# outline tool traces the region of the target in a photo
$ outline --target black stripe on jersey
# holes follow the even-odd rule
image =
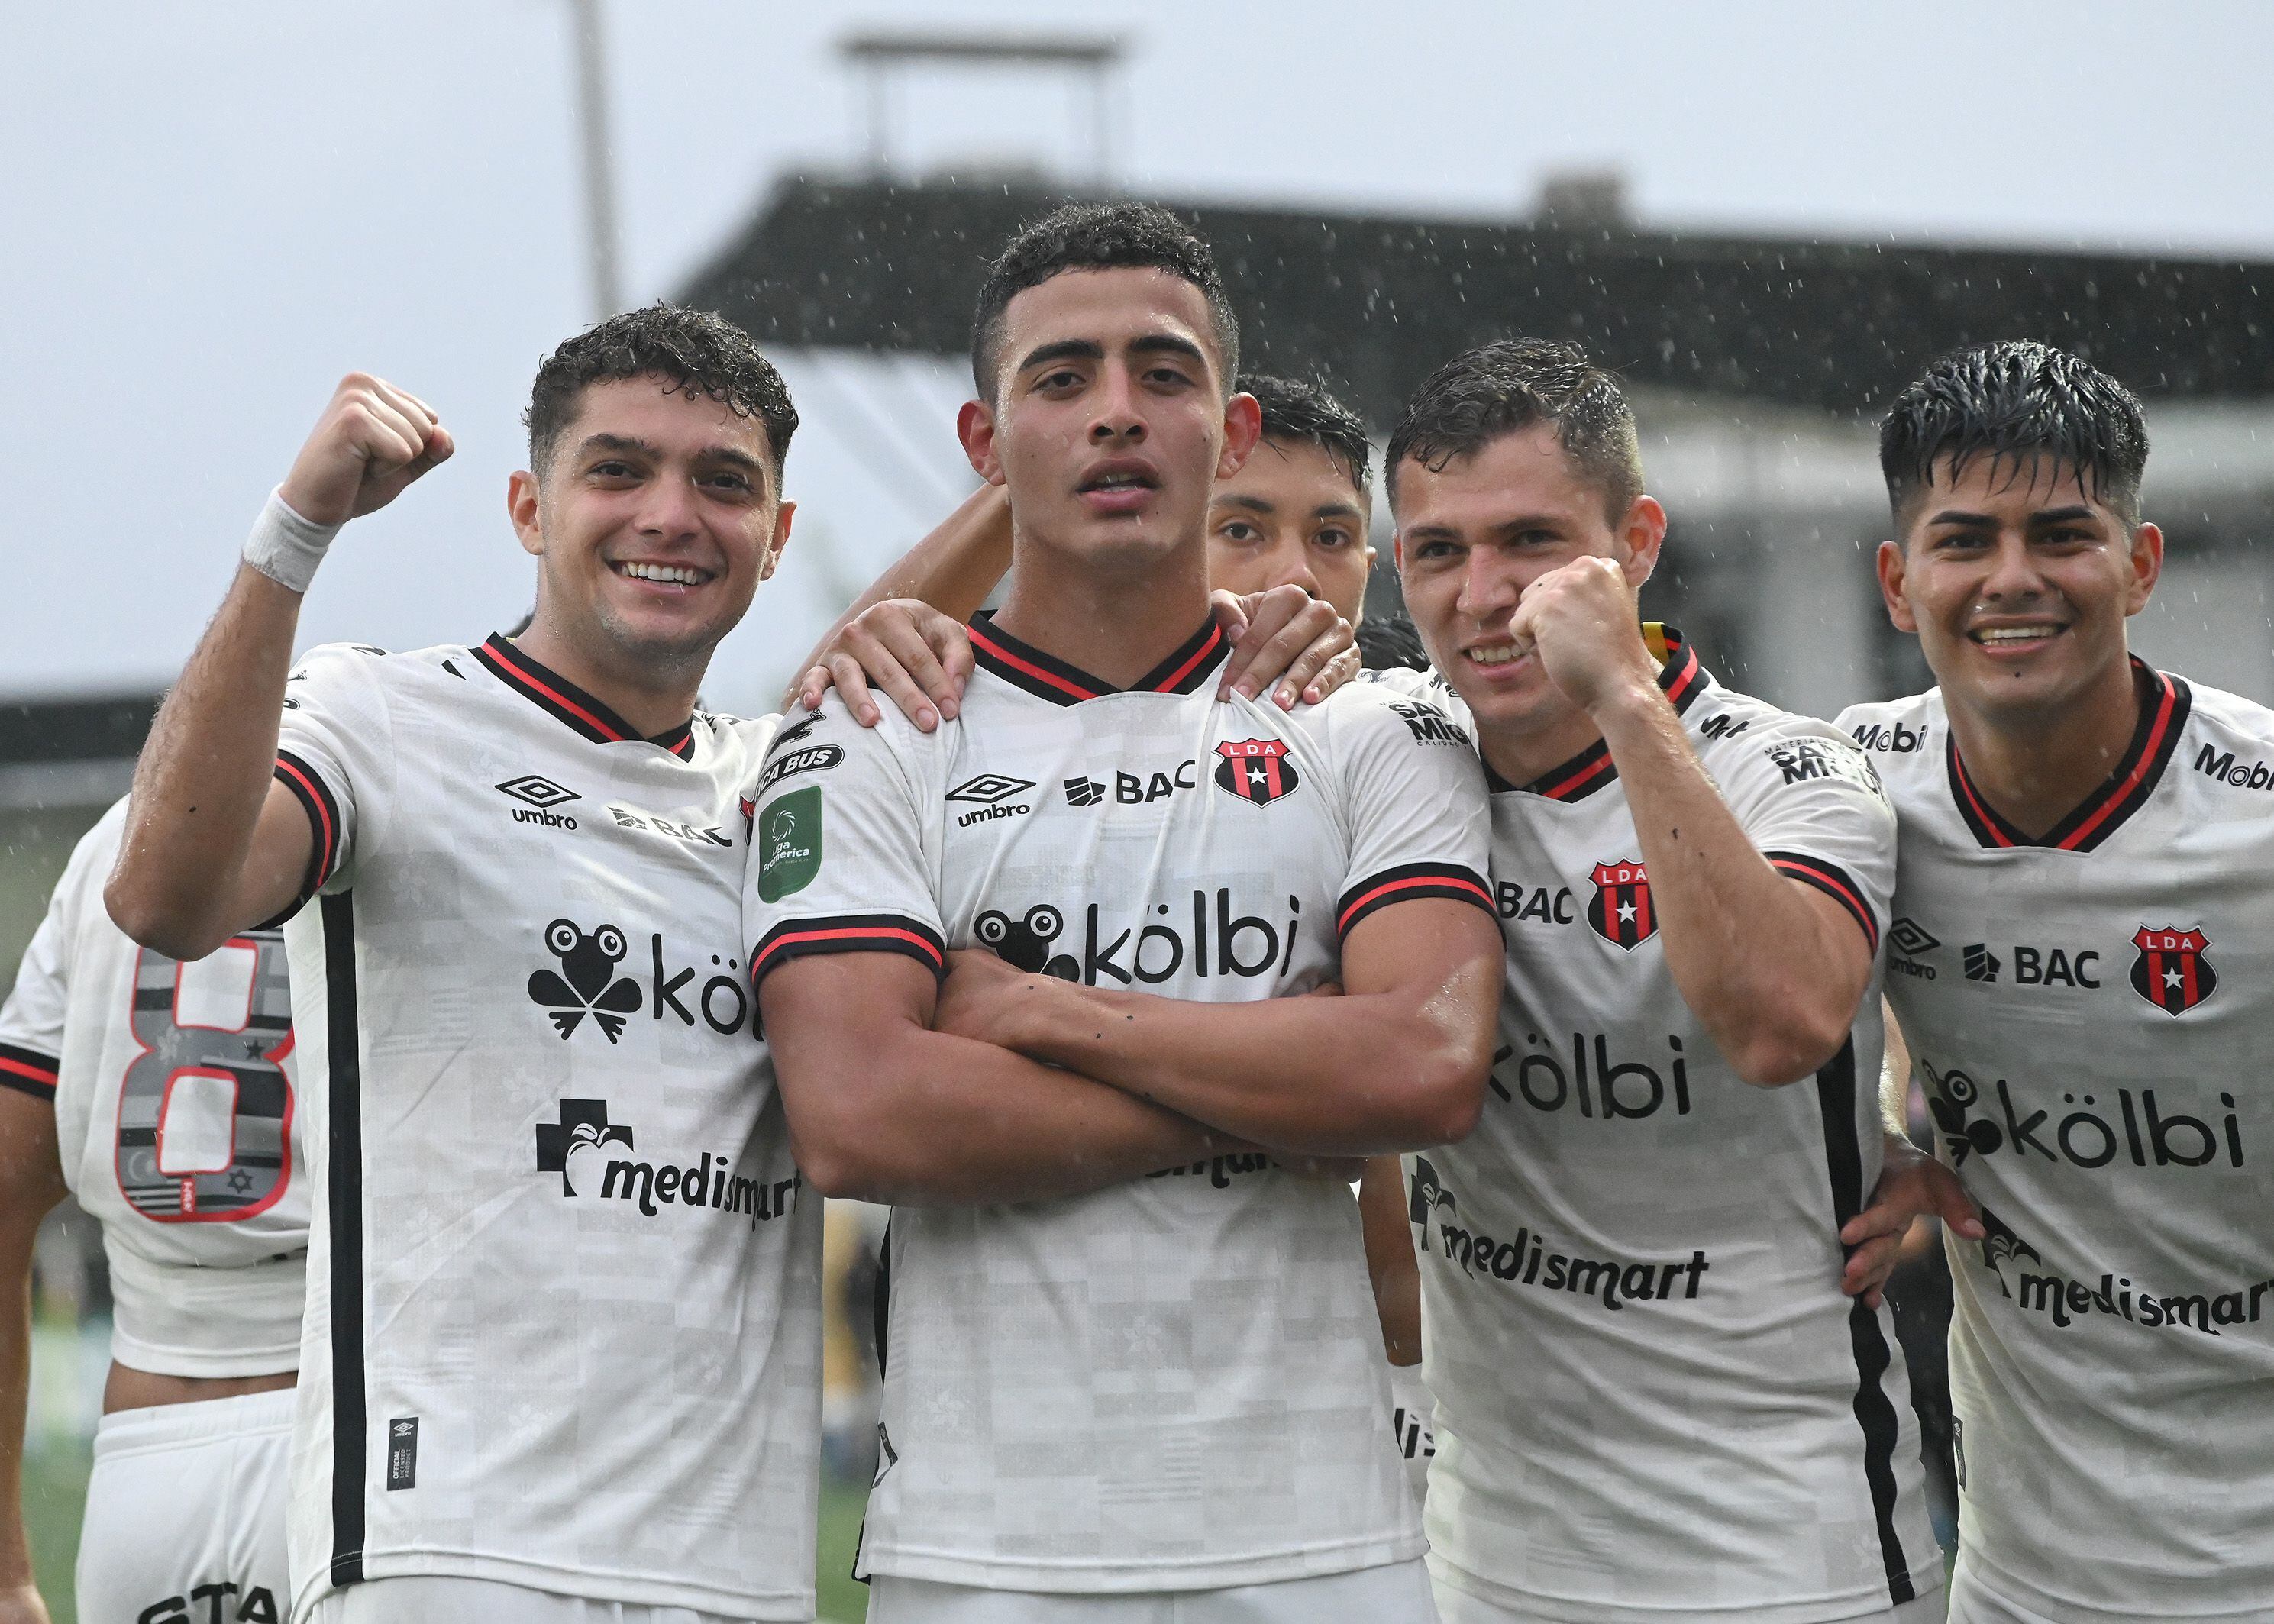
[[[2067,816],[2042,837],[2031,839],[1996,812],[1974,786],[1959,753],[1954,731],[1946,741],[1946,764],[1954,803],[1980,846],[1992,849],[2029,846],[2082,852],[2093,851],[2142,807],[2153,793],[2175,751],[2192,708],[2192,691],[2183,680],[2157,672],[2135,656],[2131,660],[2140,716],[2125,753],[2107,778]]]
[[[937,974],[945,974],[945,944],[937,932],[906,916],[882,914],[825,917],[785,921],[773,928],[750,950],[750,977],[754,989],[770,971],[790,959],[804,956],[867,951],[893,951],[915,959]]]
[[[1512,789],[1562,802],[1580,801],[1607,786],[1618,777],[1606,742],[1599,741],[1525,786],[1510,786],[1487,767],[1488,789],[1496,794]],[[1685,715],[1708,685],[1708,678],[1693,648],[1677,628],[1653,624],[1645,626],[1645,641],[1663,645],[1665,652],[1656,680],[1678,715]]]
[[[1894,1520],[1897,1494],[1893,1460],[1899,1436],[1898,1416],[1882,1382],[1893,1359],[1877,1313],[1857,1297],[1849,1304],[1849,1329],[1858,1379],[1853,1410],[1864,1440],[1863,1467],[1871,1496],[1891,1604],[1898,1606],[1914,1599],[1916,1594]],[[1856,1065],[1852,1039],[1815,1075],[1836,1232],[1863,1210],[1864,1196],[1861,1150],[1856,1139]]]
[[[1865,936],[1870,952],[1877,954],[1881,929],[1867,900],[1864,888],[1841,867],[1807,853],[1772,852],[1763,853],[1773,868],[1788,877],[1812,886],[1836,900],[1856,921]]]
[[[330,1340],[333,1419],[331,1583],[337,1587],[363,1581],[367,1432],[364,1343],[358,1000],[352,891],[324,898],[320,903],[327,983],[329,1164]]]
[[[975,614],[968,628],[975,664],[1021,689],[1064,705],[1122,692],[1192,693],[1201,688],[1229,655],[1230,643],[1213,618],[1201,626],[1183,644],[1126,690],[1028,644],[995,626],[991,611]]]
[[[1474,904],[1498,919],[1490,887],[1482,877],[1460,866],[1424,862],[1397,866],[1375,874],[1349,888],[1338,900],[1337,911],[1337,940],[1343,940],[1358,921],[1392,904],[1424,898],[1442,898]]]
[[[274,929],[292,917],[335,874],[340,856],[340,816],[337,800],[321,774],[308,761],[293,752],[279,749],[272,775],[298,800],[311,824],[312,846],[309,861],[296,897],[280,914],[257,926],[257,929]]]
[[[60,1059],[21,1046],[0,1042],[0,1085],[49,1103],[54,1101],[59,1071]]]
[[[471,651],[477,659],[505,685],[595,743],[642,741],[659,746],[683,759],[691,757],[693,747],[691,719],[659,734],[644,738],[602,701],[531,658],[504,635],[494,634]]]

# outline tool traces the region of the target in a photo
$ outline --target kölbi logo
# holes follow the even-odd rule
[[[579,825],[573,816],[553,814],[552,808],[581,798],[578,793],[538,775],[528,774],[496,784],[493,787],[525,805],[513,809],[515,821],[574,831]]]
[[[632,978],[614,974],[629,946],[621,929],[605,921],[588,934],[567,918],[554,920],[546,928],[546,946],[560,959],[561,970],[540,969],[531,974],[527,986],[531,999],[547,1009],[562,1038],[566,1039],[589,1013],[612,1044],[621,1037],[628,1016],[637,1011],[643,1002],[641,990]]]

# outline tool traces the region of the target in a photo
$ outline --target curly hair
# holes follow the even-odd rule
[[[1239,330],[1210,246],[1176,215],[1155,204],[1123,201],[1068,204],[1021,229],[989,269],[977,298],[971,356],[974,380],[982,399],[993,400],[998,384],[1005,312],[1014,296],[1070,269],[1157,268],[1196,287],[1207,299],[1226,389],[1238,369]]]
[[[1362,493],[1369,490],[1372,448],[1362,418],[1316,383],[1251,372],[1239,379],[1234,388],[1256,397],[1261,410],[1262,435],[1269,438],[1299,441],[1317,446],[1344,468],[1352,482]]]
[[[532,470],[545,475],[566,429],[574,419],[583,389],[595,383],[646,378],[660,380],[666,392],[708,399],[762,424],[777,488],[798,416],[783,380],[747,332],[714,313],[659,304],[610,317],[561,343],[539,366],[525,415]]]
[[[1529,338],[1493,342],[1464,353],[1439,367],[1415,393],[1389,439],[1384,474],[1394,508],[1398,470],[1409,457],[1433,473],[1501,438],[1542,423],[1553,425],[1559,443],[1578,473],[1603,491],[1609,523],[1618,524],[1644,487],[1633,412],[1613,374],[1594,364],[1577,346],[1566,342]]]
[[[2135,524],[2149,441],[2141,403],[2120,382],[2074,355],[2037,342],[2014,340],[1973,346],[1943,354],[1894,400],[1880,428],[1880,462],[1892,508],[1897,515],[1932,482],[1936,463],[1946,458],[1954,480],[1977,459],[1987,457],[1992,474],[2005,464],[2022,476],[2042,460],[2069,472],[2127,525]]]

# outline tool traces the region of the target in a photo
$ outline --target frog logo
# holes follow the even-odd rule
[[[1050,953],[1050,945],[1065,928],[1061,911],[1047,904],[1039,904],[1027,910],[1022,919],[1015,920],[1001,911],[990,909],[981,914],[974,922],[974,934],[980,944],[1020,969],[1071,981],[1081,980],[1080,966],[1071,955]]]
[[[532,973],[527,984],[530,998],[546,1010],[565,1041],[589,1014],[612,1045],[619,1040],[629,1015],[639,1010],[644,997],[636,982],[629,976],[616,976],[615,968],[626,956],[629,944],[619,928],[605,921],[588,934],[571,921],[562,918],[553,921],[545,929],[546,946],[560,961],[560,970],[540,969]]]

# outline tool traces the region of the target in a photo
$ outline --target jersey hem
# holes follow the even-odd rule
[[[764,1620],[766,1624],[810,1624],[817,1607],[817,1592],[810,1587],[797,1592],[735,1590],[681,1581],[647,1580],[627,1575],[599,1575],[510,1558],[458,1552],[373,1553],[366,1550],[362,1556],[363,1584],[394,1577],[440,1577],[492,1581],[589,1601],[686,1609]],[[296,1619],[325,1593],[353,1588],[332,1583],[328,1562],[322,1570],[296,1585],[292,1613]]]
[[[1433,1580],[1501,1609],[1539,1620],[1540,1624],[1623,1624],[1639,1616],[1660,1615],[1670,1620],[1700,1618],[1727,1619],[1750,1624],[1845,1624],[1849,1620],[1878,1618],[1897,1606],[1935,1595],[1943,1590],[1942,1564],[1909,1575],[1914,1596],[1901,1604],[1892,1599],[1885,1584],[1837,1596],[1764,1603],[1749,1602],[1703,1605],[1693,1602],[1662,1606],[1632,1602],[1605,1602],[1546,1595],[1506,1585],[1461,1567],[1434,1547],[1427,1558]]]
[[[862,1570],[866,1574],[1035,1594],[1122,1594],[1216,1590],[1325,1576],[1393,1565],[1425,1555],[1427,1539],[1418,1532],[1393,1539],[1372,1538],[1244,1557],[1170,1558],[1118,1563],[1075,1563],[974,1558],[939,1552],[881,1546],[871,1534],[862,1548]]]
[[[1984,1560],[1978,1543],[1962,1540],[1958,1565],[1970,1588],[1979,1590],[1991,1599],[2016,1611],[2090,1624],[2134,1624],[2144,1618],[2206,1621],[2210,1624],[2254,1624],[2266,1616],[2263,1598],[2218,1611],[2187,1612],[2176,1610],[2167,1589],[2157,1589],[2152,1601],[2098,1603],[2051,1595]]]
[[[219,1351],[173,1350],[122,1336],[114,1329],[110,1357],[117,1363],[140,1372],[191,1379],[231,1379],[290,1374],[299,1369],[302,1350],[298,1341],[267,1350]]]

